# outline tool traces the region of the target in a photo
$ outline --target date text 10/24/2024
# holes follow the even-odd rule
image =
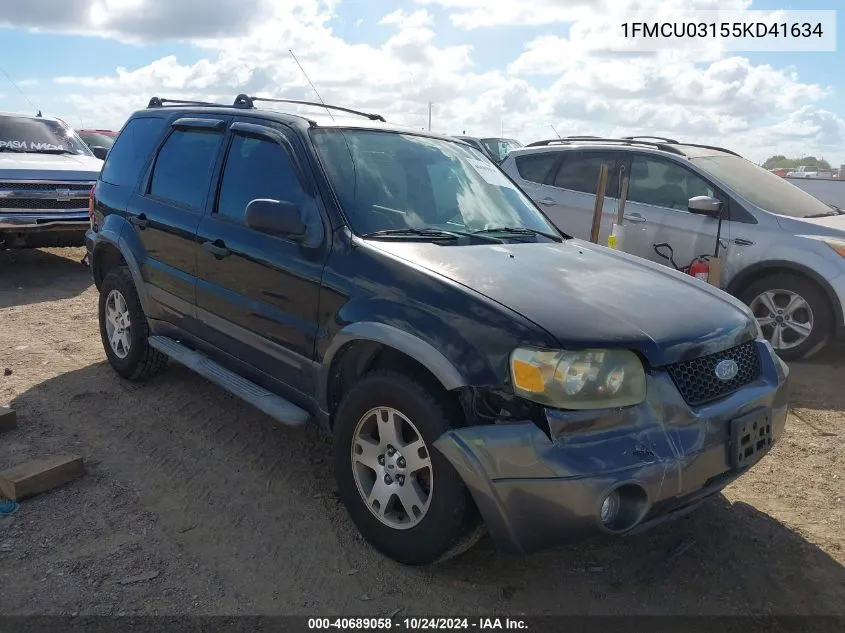
[[[438,630],[501,630],[528,631],[528,626],[524,620],[517,618],[480,617],[474,618],[405,617],[407,618],[308,618],[308,630],[378,631],[382,630],[411,631]]]

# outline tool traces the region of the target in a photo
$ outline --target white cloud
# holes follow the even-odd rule
[[[171,54],[139,68],[116,67],[112,74],[55,77],[56,89],[74,91],[66,100],[74,118],[117,128],[131,111],[145,106],[151,95],[231,101],[237,92],[314,99],[313,92],[287,51],[292,48],[327,101],[382,113],[393,122],[419,127],[427,126],[429,102],[433,102],[434,129],[449,133],[504,134],[529,141],[551,136],[551,124],[562,134],[658,134],[758,153],[793,140],[806,151],[813,146],[842,154],[843,118],[822,106],[831,89],[803,81],[794,69],[753,63],[741,55],[724,53],[716,46],[695,53],[679,50],[635,54],[607,53],[608,24],[594,19],[624,10],[657,8],[668,11],[711,9],[741,10],[751,7],[748,0],[528,0],[496,3],[478,0],[416,0],[417,10],[387,8],[378,23],[390,29],[382,41],[352,44],[339,37],[331,22],[338,0],[247,0],[255,10],[249,18],[237,17],[237,28],[214,26],[209,20],[192,26],[167,26],[162,33],[184,33],[203,55],[199,61],[188,64]],[[61,15],[78,16],[61,26],[47,18],[21,20],[22,9],[0,18],[20,24],[82,32],[100,19],[103,31],[116,38],[135,41],[157,37],[154,17],[171,6],[174,16],[184,16],[199,0],[135,0],[122,4],[116,0],[67,0]],[[499,70],[483,70],[483,49],[460,43],[461,30],[498,27],[497,38],[509,26],[531,27],[522,52]],[[438,39],[443,17],[461,29],[449,35],[450,46]],[[230,0],[203,0],[213,9],[229,10]],[[138,4],[152,12],[142,20],[135,15]],[[30,0],[30,9],[37,9],[45,0]],[[100,18],[90,12],[98,4]]]

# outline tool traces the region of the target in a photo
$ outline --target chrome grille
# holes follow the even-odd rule
[[[95,182],[68,181],[0,181],[0,211],[55,211],[84,210],[88,205],[88,195]]]
[[[692,406],[704,404],[726,396],[757,379],[761,373],[760,361],[755,341],[751,341],[720,352],[667,366],[668,372],[684,400]],[[735,361],[738,367],[737,375],[730,380],[720,380],[716,374],[716,365],[727,359]]]

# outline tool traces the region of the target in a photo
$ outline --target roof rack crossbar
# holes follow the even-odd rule
[[[164,107],[169,104],[172,105],[187,105],[213,107],[231,107],[224,104],[191,100],[182,100],[156,97],[152,97],[148,104],[148,108]]]
[[[263,102],[286,103],[311,106],[333,110],[361,116],[374,121],[386,122],[385,118],[379,114],[364,112],[348,108],[316,102],[291,99],[258,97],[241,94],[236,98],[234,106],[239,107],[254,107],[254,102],[259,101]]]
[[[592,141],[602,143],[621,145],[637,145],[655,148],[660,150],[679,155],[685,155],[681,150],[669,144],[655,142],[635,140],[627,138],[606,138],[590,136],[582,136],[578,137],[568,137],[561,139],[553,139],[534,142],[525,147],[537,147],[553,145],[565,145],[580,141]]]
[[[654,140],[666,143],[679,144],[679,141],[669,138],[657,136],[649,136],[630,136],[622,137],[628,140]]]

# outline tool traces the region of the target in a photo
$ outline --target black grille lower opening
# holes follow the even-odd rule
[[[85,210],[89,207],[86,199],[59,200],[53,199],[25,199],[21,198],[7,199],[0,198],[0,209],[7,210],[16,210],[20,209],[27,210]]]
[[[735,347],[713,354],[667,366],[668,372],[684,400],[692,406],[704,404],[726,396],[757,379],[761,370],[758,351],[754,340]],[[724,360],[732,360],[739,366],[736,376],[729,380],[721,380],[716,373],[716,366]]]

